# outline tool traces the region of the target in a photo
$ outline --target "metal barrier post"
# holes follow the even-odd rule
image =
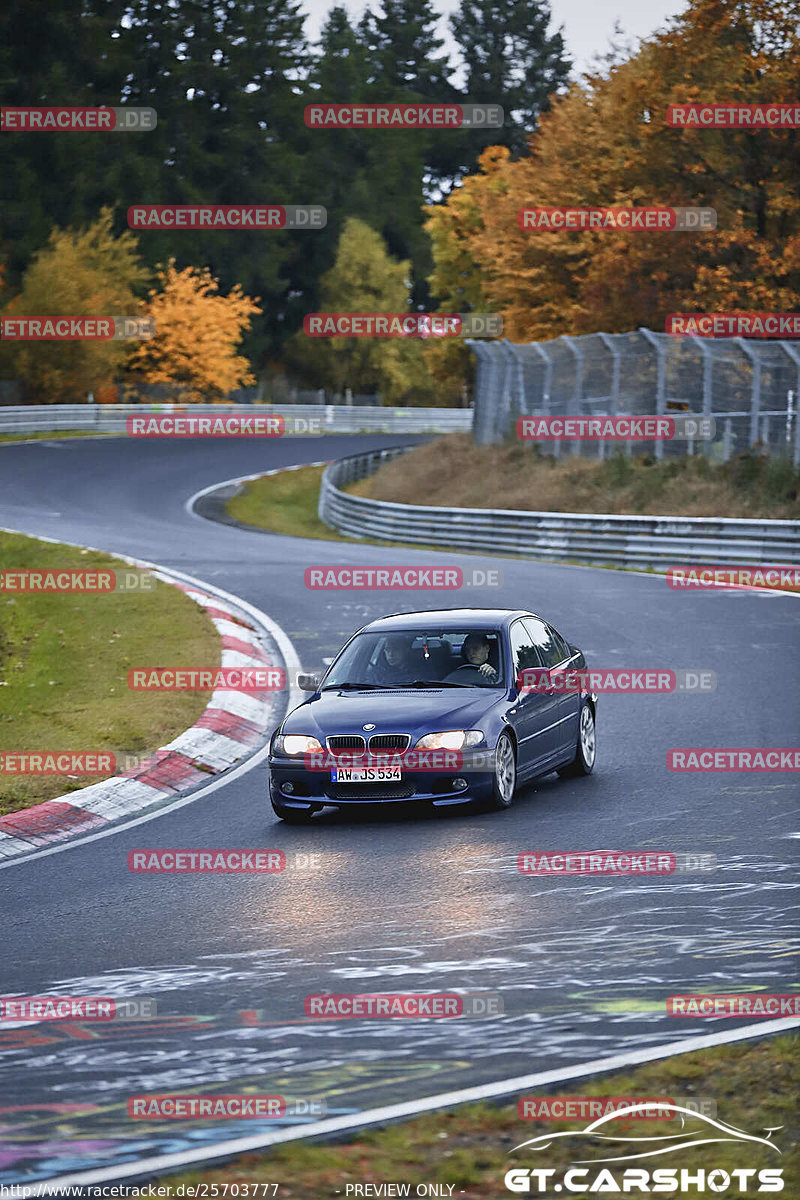
[[[800,352],[796,347],[785,341],[780,341],[778,344],[794,364],[797,370],[797,386],[794,394],[796,402],[793,415],[794,432],[793,465],[796,471],[800,466]]]
[[[657,363],[656,415],[660,417],[664,415],[666,411],[665,378],[665,349],[652,331],[641,327],[639,331],[656,351]],[[655,460],[662,460],[664,451],[663,439],[657,439],[655,443]]]
[[[585,355],[578,347],[574,338],[562,334],[562,339],[574,356],[575,362],[575,384],[573,396],[575,407],[575,415],[583,416],[583,383]],[[579,455],[582,449],[581,443],[575,441],[572,445],[572,455]],[[603,441],[598,441],[602,457]]]
[[[613,357],[611,405],[613,414],[617,415],[619,410],[620,361],[621,357],[620,352],[612,341],[610,335],[603,333],[597,334]],[[631,457],[631,443],[628,439],[625,444],[625,450],[626,456]]]
[[[551,356],[547,352],[541,344],[534,342],[532,345],[536,351],[545,362],[545,372],[542,396],[542,410],[545,415],[549,415],[551,411],[551,406],[550,402],[551,394],[552,372],[553,365]]]
[[[751,362],[753,370],[753,378],[751,390],[750,429],[749,443],[752,448],[758,441],[759,431],[758,427],[759,423],[760,396],[761,384],[761,358],[754,348],[748,345],[746,339],[742,338],[733,339]]]

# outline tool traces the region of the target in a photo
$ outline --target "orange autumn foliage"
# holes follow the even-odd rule
[[[430,282],[444,309],[455,308],[457,298],[475,300],[504,315],[506,337],[523,341],[599,331],[619,332],[643,326],[660,329],[671,311],[792,310],[800,304],[800,160],[797,130],[683,130],[666,125],[667,105],[694,101],[791,102],[800,94],[800,0],[694,0],[686,10],[624,62],[588,76],[553,106],[529,141],[529,154],[513,163],[504,147],[491,147],[483,154],[480,174],[468,177],[443,205],[429,207],[427,228],[433,239],[435,270]],[[713,207],[718,213],[718,230],[704,233],[594,231],[534,232],[518,229],[517,214],[523,206],[692,205]]]
[[[197,403],[224,399],[231,390],[255,382],[247,360],[235,351],[247,329],[252,315],[259,312],[258,299],[245,296],[237,284],[226,297],[218,294],[218,283],[208,269],[188,267],[179,272],[173,259],[160,271],[161,289],[152,291],[140,315],[152,318],[155,326],[154,336],[140,343],[128,363],[132,378],[150,384],[175,384],[182,403]]]

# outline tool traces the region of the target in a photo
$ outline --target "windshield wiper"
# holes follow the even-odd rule
[[[402,686],[417,688],[441,688],[446,687],[457,688],[468,687],[472,685],[453,682],[427,680],[416,680],[411,683]]]
[[[360,683],[345,682],[336,684],[326,684],[320,691],[333,690],[384,690],[383,685],[368,683]]]

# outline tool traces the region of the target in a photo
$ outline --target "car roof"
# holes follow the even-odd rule
[[[533,615],[526,610],[491,608],[455,608],[453,609],[436,609],[394,614],[375,620],[364,627],[362,631],[379,632],[422,630],[430,630],[433,625],[445,625],[456,626],[462,629],[479,629],[506,627],[517,617]]]

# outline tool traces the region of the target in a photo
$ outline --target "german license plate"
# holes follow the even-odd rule
[[[331,776],[332,782],[344,783],[377,782],[402,782],[401,767],[337,767],[331,769]]]

